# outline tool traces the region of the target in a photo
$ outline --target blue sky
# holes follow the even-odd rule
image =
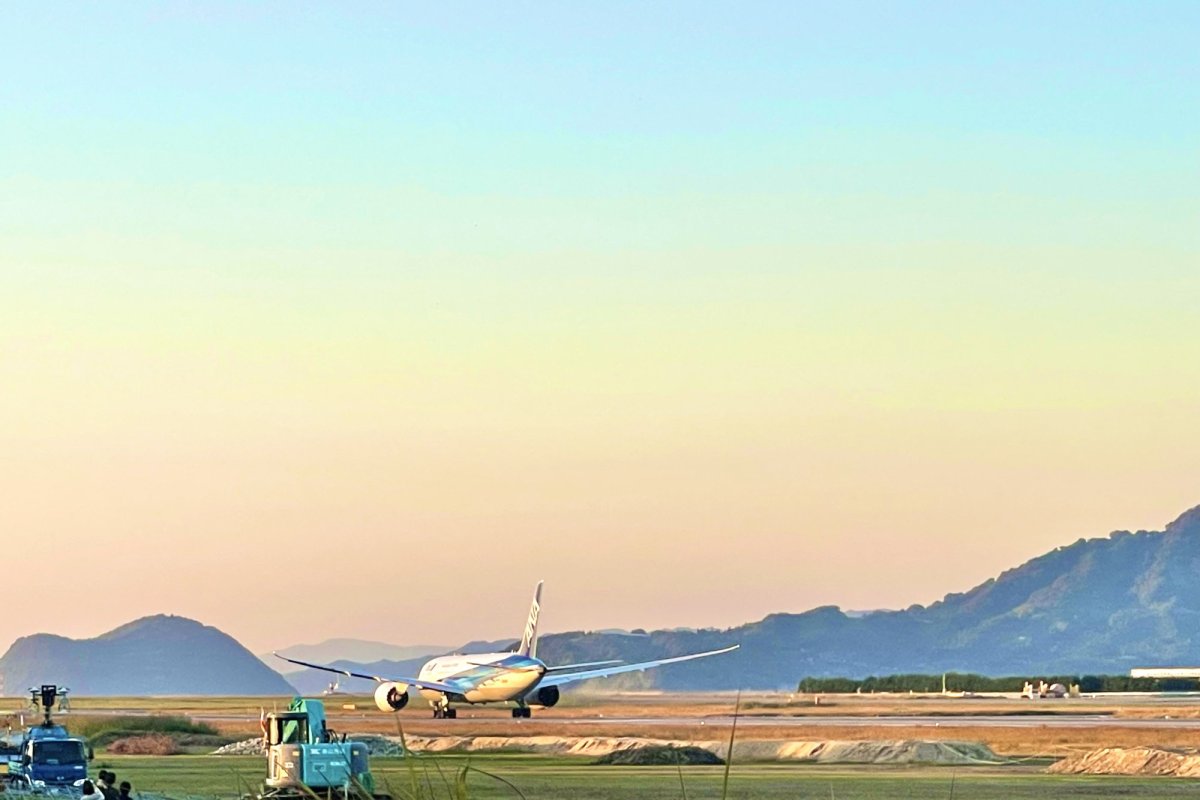
[[[1,322],[0,477],[19,500],[0,509],[0,525],[103,559],[115,554],[155,577],[156,607],[114,596],[79,617],[49,607],[33,627],[82,635],[155,611],[185,613],[273,647],[272,608],[249,620],[221,597],[203,598],[162,561],[192,548],[196,579],[250,582],[281,547],[296,543],[317,570],[330,540],[411,562],[404,581],[358,598],[354,577],[341,577],[355,623],[331,614],[312,634],[394,638],[371,609],[435,590],[445,568],[492,595],[547,577],[556,600],[551,628],[723,624],[816,605],[902,606],[965,588],[1055,544],[1121,527],[1158,527],[1194,502],[1200,440],[1196,302],[1200,295],[1200,6],[1194,3],[369,4],[19,3],[6,6],[0,40],[0,275],[7,289]],[[418,622],[411,641],[504,634],[507,608],[453,623]],[[466,555],[520,540],[520,568]],[[428,540],[460,542],[423,570],[413,555]]]

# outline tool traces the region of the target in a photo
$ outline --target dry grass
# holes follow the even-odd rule
[[[175,740],[170,736],[162,734],[151,734],[149,735],[128,737],[115,740],[108,747],[108,753],[124,755],[143,755],[164,756],[180,754],[181,750]]]

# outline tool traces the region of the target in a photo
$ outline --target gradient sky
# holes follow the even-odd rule
[[[7,555],[0,645],[37,630],[89,637],[146,613],[180,613],[220,627],[258,650],[343,635],[416,643],[519,635],[533,582],[546,578],[545,629],[734,625],[774,611],[908,606],[964,589],[1058,545],[1121,528],[1158,528],[1200,500],[1200,11],[1198,3],[825,3],[297,4],[7,3],[0,32],[0,528]]]

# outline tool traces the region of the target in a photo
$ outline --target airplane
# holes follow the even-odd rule
[[[458,712],[450,703],[479,704],[513,702],[512,717],[530,718],[531,706],[552,707],[560,700],[560,686],[574,682],[636,671],[730,652],[738,648],[737,644],[716,650],[630,664],[614,661],[605,661],[549,666],[536,657],[542,581],[536,585],[532,603],[521,641],[515,652],[439,656],[425,663],[416,678],[389,678],[353,672],[332,666],[309,663],[273,653],[277,657],[296,665],[377,682],[373,700],[381,711],[398,712],[408,704],[408,686],[416,687],[432,708],[434,719],[455,719]]]

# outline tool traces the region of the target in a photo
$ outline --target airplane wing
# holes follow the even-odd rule
[[[392,682],[413,685],[421,688],[453,694],[457,694],[463,690],[460,688],[441,683],[412,678],[390,678],[354,672],[332,666],[315,664],[289,658],[273,652],[276,657],[297,665],[342,675],[370,680],[380,683]]]
[[[565,672],[571,670],[581,670],[585,668],[590,668],[602,666],[623,664],[624,662],[620,660],[609,660],[605,661],[587,662],[562,665],[551,667],[547,667],[545,671],[547,674],[554,673]]]
[[[644,662],[581,671],[569,673],[548,673],[537,685],[541,687],[562,685],[576,681],[609,676],[629,672],[640,671],[668,664],[681,662],[726,653],[738,649],[739,645],[733,645],[722,649]]]

